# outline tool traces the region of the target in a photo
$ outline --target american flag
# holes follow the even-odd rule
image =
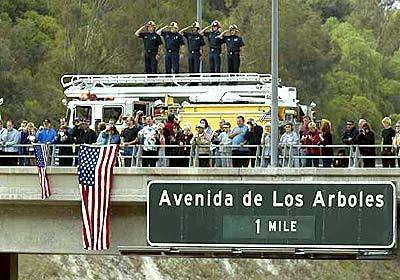
[[[258,121],[262,122],[271,120],[271,110],[267,111],[269,112],[264,112],[260,117]]]
[[[36,160],[36,164],[38,169],[41,191],[42,199],[46,199],[46,198],[50,197],[51,194],[49,182],[46,170],[47,162],[46,164],[47,158],[47,146],[42,144],[35,144],[34,147],[34,152]]]
[[[110,206],[110,195],[112,187],[112,181],[113,169],[118,151],[119,145],[97,146],[81,145],[79,150],[78,159],[78,173],[82,204],[81,207],[82,212],[83,232],[82,230],[84,248],[88,250],[103,250],[109,248]]]

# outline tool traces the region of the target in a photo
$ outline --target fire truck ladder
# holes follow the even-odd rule
[[[85,88],[92,88],[98,86],[110,87],[116,85],[151,85],[162,84],[180,86],[185,86],[198,83],[232,83],[255,84],[265,84],[271,82],[271,74],[245,73],[201,73],[197,74],[189,73],[183,74],[128,74],[106,75],[63,75],[60,82],[65,89],[71,86]]]

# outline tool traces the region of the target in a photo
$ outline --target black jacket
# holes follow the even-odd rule
[[[356,127],[354,127],[350,130],[346,129],[343,134],[342,139],[343,144],[351,145],[354,144],[355,139],[359,133],[359,132]],[[351,138],[351,140],[348,139]]]
[[[261,126],[257,125],[255,126],[249,130],[248,131],[246,136],[247,142],[246,144],[251,145],[260,145],[263,133],[263,129]]]

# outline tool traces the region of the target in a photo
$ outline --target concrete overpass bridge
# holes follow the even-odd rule
[[[82,247],[81,232],[82,228],[79,189],[75,167],[49,167],[48,172],[53,193],[50,199],[42,201],[38,181],[37,167],[0,167],[0,253],[10,257],[11,267],[15,267],[16,254],[93,254],[93,252],[85,251]],[[148,253],[155,250],[147,246],[146,235],[146,208],[147,184],[151,181],[156,180],[221,181],[244,182],[248,181],[277,182],[326,182],[393,181],[397,187],[400,183],[400,169],[354,169],[350,168],[340,169],[332,168],[326,169],[304,168],[299,169],[293,168],[247,168],[243,169],[229,168],[115,168],[114,173],[114,183],[111,198],[111,245],[110,250],[96,254],[116,255],[130,251],[131,246],[141,248]],[[396,198],[400,197],[399,191]],[[221,255],[227,252],[221,251]]]

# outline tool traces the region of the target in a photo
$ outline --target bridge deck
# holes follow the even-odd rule
[[[10,252],[25,253],[44,253],[83,254],[87,253],[82,249],[81,232],[82,226],[76,168],[72,167],[68,168],[54,167],[48,169],[53,194],[51,198],[45,201],[41,200],[36,167],[0,167],[0,202],[2,206],[0,210],[0,227],[2,234],[0,234],[0,253]],[[387,181],[400,182],[400,169],[318,169],[308,168],[296,169],[292,168],[266,169],[238,169],[172,168],[115,168],[114,187],[111,199],[112,203],[111,218],[111,249],[103,254],[119,254],[118,246],[146,246],[146,211],[145,207],[147,183],[152,180],[205,180],[214,181],[218,180],[239,181],[295,181],[300,182],[335,181]]]

